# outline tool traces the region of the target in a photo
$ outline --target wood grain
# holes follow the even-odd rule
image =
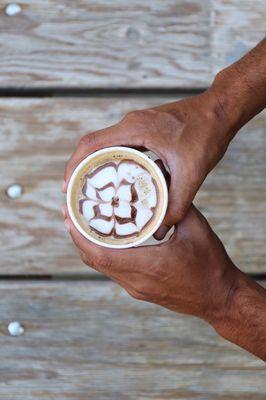
[[[255,45],[265,35],[265,2],[249,0],[189,0],[135,0],[131,2],[116,0],[111,2],[106,0],[76,1],[63,0],[59,3],[54,0],[19,1],[21,12],[13,17],[6,16],[5,8],[9,1],[2,0],[0,12],[0,87],[25,88],[37,87],[132,88],[186,88],[205,87],[209,85],[216,70],[228,63]]]
[[[266,19],[266,9],[264,0],[215,0],[213,1],[212,16],[213,28],[211,42],[212,52],[212,60],[211,64],[212,74],[216,74],[221,69],[234,62],[241,57],[256,44],[265,37],[266,31],[265,21]]]
[[[53,400],[73,399],[78,400],[121,400],[150,399],[165,400],[184,399],[199,400],[264,400],[266,393],[266,368],[263,363],[243,350],[217,336],[211,328],[198,319],[179,315],[150,304],[133,300],[122,290],[111,282],[41,282],[1,282],[0,287],[0,344],[1,348],[0,363],[0,393],[2,399]],[[18,320],[25,328],[25,335],[18,337],[9,337],[7,330],[8,323],[12,320]]]
[[[154,99],[150,97],[108,98],[0,99],[0,168],[1,172],[0,193],[0,226],[1,230],[0,243],[0,274],[10,274],[91,273],[80,261],[77,253],[64,229],[59,205],[65,200],[60,190],[65,163],[79,139],[86,133],[114,123],[126,112],[133,109],[148,107],[175,100],[170,97],[158,97]],[[266,114],[262,113],[245,127],[232,144],[223,160],[205,182],[197,197],[196,203],[209,219],[213,227],[225,243],[229,253],[240,268],[250,272],[265,272],[266,251],[265,247],[266,227],[266,166],[265,162],[266,142]],[[6,188],[14,183],[23,185],[24,192],[21,198],[12,201],[5,195]]]
[[[44,1],[39,0],[32,2],[21,1],[23,11],[15,17],[7,17],[3,11],[0,16],[0,49],[1,55],[0,82],[1,86],[22,87],[64,86],[73,87],[126,87],[185,86],[207,86],[210,60],[209,45],[210,24],[209,19],[209,3],[201,0],[169,0],[162,2],[158,0],[152,1],[135,0],[129,3],[121,0],[109,1],[104,0],[82,1],[74,1],[66,0],[58,2],[53,0]],[[1,3],[7,4],[8,0]]]

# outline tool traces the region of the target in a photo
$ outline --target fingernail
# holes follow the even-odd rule
[[[63,203],[61,206],[61,211],[64,217],[66,217],[65,205]]]
[[[71,231],[71,227],[70,222],[66,219],[64,222],[65,227],[68,233],[69,232]]]
[[[65,193],[67,189],[67,185],[65,181],[63,181],[62,186],[62,192]]]
[[[163,225],[157,230],[156,234],[156,238],[161,239],[159,240],[163,239],[169,230],[171,228],[167,227],[169,226]]]

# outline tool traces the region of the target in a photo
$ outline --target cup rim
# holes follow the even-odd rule
[[[129,147],[123,146],[114,146],[112,147],[103,148],[94,152],[90,154],[81,161],[77,166],[72,174],[68,184],[67,193],[67,208],[71,219],[73,223],[76,228],[85,238],[94,243],[102,247],[117,249],[130,248],[135,247],[143,243],[147,240],[154,234],[161,224],[165,216],[168,204],[168,190],[165,178],[161,170],[156,163],[145,154],[139,151]],[[151,231],[149,231],[146,235],[132,243],[122,244],[113,244],[105,243],[97,239],[90,235],[81,227],[74,214],[71,203],[71,198],[73,186],[75,182],[75,179],[80,171],[86,164],[89,161],[96,156],[104,153],[104,154],[115,151],[125,151],[136,155],[147,161],[155,170],[162,185],[163,191],[163,205],[161,214],[157,222]]]

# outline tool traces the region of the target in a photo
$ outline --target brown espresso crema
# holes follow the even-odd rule
[[[75,181],[76,185],[72,198],[72,206],[76,218],[83,229],[90,235],[108,244],[119,244],[132,243],[138,240],[154,227],[160,214],[162,207],[162,191],[161,182],[154,168],[145,160],[126,151],[102,154],[94,159],[90,160],[80,172]]]

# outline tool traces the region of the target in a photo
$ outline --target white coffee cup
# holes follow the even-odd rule
[[[120,249],[134,247],[138,246],[148,240],[154,234],[161,224],[165,216],[168,204],[168,191],[166,182],[162,172],[155,162],[144,153],[128,147],[117,147],[104,148],[93,153],[88,156],[77,166],[72,175],[69,182],[67,192],[67,206],[70,217],[77,230],[87,239],[96,244],[104,247]],[[130,243],[116,244],[114,243],[110,244],[98,239],[83,228],[76,217],[72,206],[72,202],[74,186],[76,186],[76,180],[84,167],[95,158],[105,154],[117,152],[117,151],[126,152],[145,161],[146,165],[148,163],[152,169],[156,174],[157,181],[160,182],[162,197],[162,203],[160,215],[157,218],[156,222],[144,237],[138,238]]]

